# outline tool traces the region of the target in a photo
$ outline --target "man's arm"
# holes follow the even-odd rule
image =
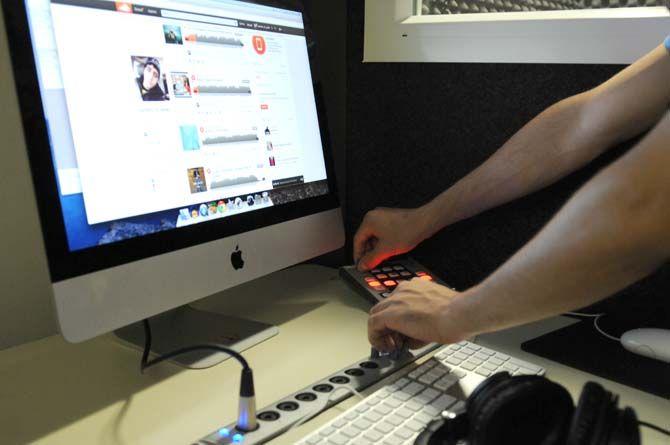
[[[370,341],[383,350],[389,349],[388,338],[391,333],[398,332],[416,340],[449,343],[480,333],[493,331],[543,318],[588,305],[610,295],[649,274],[670,257],[670,114],[666,114],[659,123],[637,146],[590,181],[572,198],[537,236],[481,284],[461,294],[456,294],[443,287],[428,283],[411,282],[398,287],[391,297],[373,308],[369,322]]]
[[[670,56],[664,46],[660,46],[595,89],[566,99],[550,107],[517,132],[507,143],[479,167],[440,195],[427,205],[433,233],[448,225],[538,190],[577,170],[608,149],[647,130],[660,119],[670,102]]]
[[[358,261],[360,269],[369,269],[389,256],[407,251],[446,226],[545,187],[586,164],[609,148],[648,129],[660,118],[670,102],[670,56],[665,47],[661,45],[647,55],[595,89],[564,100],[550,107],[517,132],[512,138],[483,164],[423,207],[416,209],[377,209],[366,216],[354,239],[354,259]],[[397,231],[398,226],[404,227],[404,231]]]

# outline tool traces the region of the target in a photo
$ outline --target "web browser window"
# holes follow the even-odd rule
[[[74,249],[116,240],[119,225],[141,224],[140,234],[179,227],[328,192],[326,172],[302,17],[299,12],[235,1],[171,1],[147,0],[142,4],[102,0],[32,0],[27,2],[41,85],[70,245]],[[282,191],[302,187],[301,192],[282,195]]]

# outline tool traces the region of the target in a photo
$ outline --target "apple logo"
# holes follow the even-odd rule
[[[242,269],[244,266],[244,261],[242,257],[242,252],[243,251],[239,250],[239,246],[240,245],[236,246],[235,251],[231,253],[231,258],[230,256],[232,266],[235,270]]]

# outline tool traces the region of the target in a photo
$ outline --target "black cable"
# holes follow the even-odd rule
[[[665,435],[670,436],[670,431],[649,423],[647,422],[642,421],[638,421],[638,425],[646,427],[654,430]]]
[[[250,368],[247,361],[242,355],[230,348],[217,344],[200,344],[178,349],[169,353],[157,357],[151,360],[148,360],[152,342],[151,328],[148,319],[144,319],[143,324],[145,335],[145,344],[141,362],[141,373],[147,368],[179,355],[199,350],[211,350],[223,352],[238,360],[245,370],[249,370]]]

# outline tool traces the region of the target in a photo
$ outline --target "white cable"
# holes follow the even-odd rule
[[[338,391],[342,390],[346,390],[346,393],[341,395],[344,397],[347,394],[351,393],[358,397],[362,400],[366,398],[354,388],[347,385],[348,386],[340,386],[333,391],[322,403],[322,406],[318,407],[318,409],[312,410],[307,414],[301,418],[289,428],[286,432],[292,431],[294,429],[298,427],[308,420],[312,418],[322,412]]]
[[[581,313],[575,312],[566,312],[566,314],[571,315],[583,317],[594,317],[596,318],[607,314],[604,313],[592,314]]]
[[[612,336],[612,335],[606,333],[600,328],[598,324],[598,320],[605,314],[602,314],[594,318],[594,326],[597,331],[604,336],[612,340],[619,342],[620,338]]]

